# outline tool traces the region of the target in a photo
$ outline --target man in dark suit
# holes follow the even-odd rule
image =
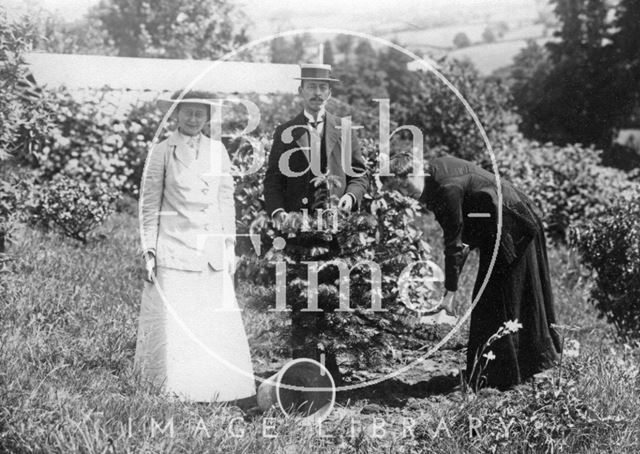
[[[353,132],[349,121],[341,120],[325,110],[325,106],[331,95],[331,84],[338,81],[331,77],[331,66],[319,64],[301,65],[301,83],[298,91],[305,109],[292,119],[276,128],[270,153],[264,183],[266,211],[272,218],[276,227],[280,228],[293,218],[292,214],[306,212],[311,219],[316,219],[316,211],[327,209],[327,200],[333,196],[338,198],[338,209],[349,212],[357,208],[369,186],[369,177],[357,138]],[[341,381],[334,355],[317,344],[317,340],[324,324],[324,312],[300,312],[301,307],[293,307],[291,343],[294,357],[308,357],[318,360],[324,359],[325,365],[336,381]],[[322,175],[332,176],[332,184],[316,186],[312,180]],[[298,246],[310,248],[316,245],[298,241]],[[329,249],[338,247],[334,240],[327,244]]]
[[[327,173],[338,178],[337,185],[330,189],[332,195],[339,197],[339,208],[350,212],[361,200],[370,185],[356,135],[352,133],[350,144],[342,144],[342,126],[339,118],[326,111],[325,106],[331,95],[331,83],[338,80],[331,77],[330,65],[302,65],[299,92],[305,109],[291,120],[277,127],[274,136],[264,183],[266,210],[277,221],[284,221],[288,213],[308,209],[310,214],[314,203],[315,189],[311,181],[314,177]],[[347,155],[349,146],[351,154],[350,159]]]

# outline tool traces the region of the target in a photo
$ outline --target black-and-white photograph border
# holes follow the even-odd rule
[[[0,11],[0,453],[264,453],[639,452],[640,444],[640,30],[640,3],[634,0],[460,0],[340,1],[178,0],[5,0]]]

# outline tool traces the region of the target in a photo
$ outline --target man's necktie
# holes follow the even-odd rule
[[[313,189],[313,202],[311,205],[312,212],[314,212],[318,209],[325,209],[328,205],[329,193],[326,181],[321,183],[321,184]],[[312,126],[316,132],[318,132],[322,141],[323,131],[317,129],[324,123],[324,119],[321,117],[315,122],[308,119],[308,124]],[[322,145],[320,148],[320,170],[322,173],[326,173],[327,161],[326,151],[322,154]]]
[[[311,118],[307,117],[307,123],[311,126],[317,131],[320,132],[318,129],[324,122],[324,117],[320,117],[315,121],[314,122]]]

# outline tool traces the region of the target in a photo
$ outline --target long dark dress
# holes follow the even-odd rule
[[[543,226],[532,201],[508,182],[501,179],[503,201],[501,238],[496,261],[486,286],[471,316],[467,356],[467,377],[472,385],[477,384],[476,376],[470,376],[477,354],[485,343],[506,321],[517,319],[523,326],[517,333],[508,335],[493,343],[486,351],[491,351],[496,355],[482,371],[480,385],[505,389],[522,382],[538,372],[552,366],[559,357],[561,346],[560,338],[550,325],[555,322],[555,317]],[[445,287],[452,292],[457,290],[459,273],[464,262],[464,243],[479,250],[479,269],[474,288],[474,301],[487,274],[494,250],[498,225],[498,198],[495,175],[467,161],[447,156],[432,160],[420,201],[435,215],[444,232],[445,250]],[[480,358],[483,367],[486,359]]]

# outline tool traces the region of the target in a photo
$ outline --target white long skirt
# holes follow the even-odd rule
[[[187,271],[158,267],[156,284],[146,283],[143,290],[134,363],[143,377],[162,387],[166,392],[176,394],[181,400],[203,402],[228,401],[255,396],[256,390],[248,343],[240,311],[238,307],[230,274],[225,271],[217,271],[210,268],[202,272]]]

